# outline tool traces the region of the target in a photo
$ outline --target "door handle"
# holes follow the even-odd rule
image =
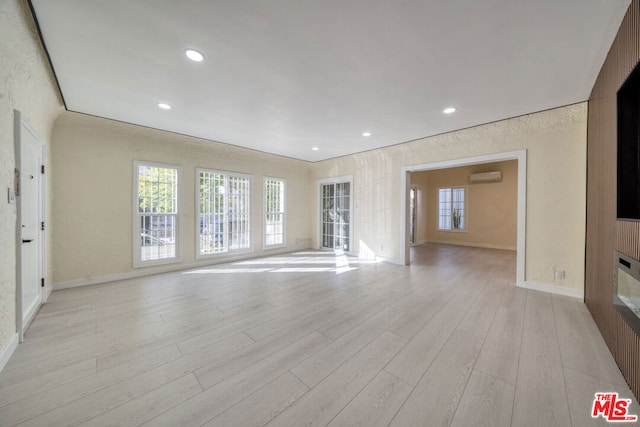
[[[28,243],[33,241],[35,239],[22,239],[22,243]]]

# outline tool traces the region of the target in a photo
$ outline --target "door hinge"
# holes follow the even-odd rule
[[[41,165],[41,173],[44,174],[45,172],[45,166],[43,165]]]
[[[42,222],[41,223],[41,230],[44,231],[45,229],[45,225],[44,221]]]
[[[41,278],[41,287],[45,287],[45,279],[43,278]]]

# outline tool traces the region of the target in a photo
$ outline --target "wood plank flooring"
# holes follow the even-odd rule
[[[633,398],[582,301],[515,287],[515,253],[503,251],[429,244],[412,248],[412,266],[406,267],[365,261],[331,253],[310,251],[231,263],[187,271],[54,292],[37,315],[21,344],[0,376],[0,426],[299,426],[303,425],[334,426],[574,426],[607,425],[605,420],[589,416],[595,392],[616,391],[624,398]],[[640,408],[634,398],[630,413],[640,415]]]

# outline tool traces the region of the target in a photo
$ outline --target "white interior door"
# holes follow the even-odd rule
[[[20,195],[18,199],[20,204],[19,222],[21,231],[19,244],[21,245],[20,270],[20,287],[19,298],[21,302],[20,337],[22,335],[37,312],[42,302],[42,281],[44,276],[43,263],[43,255],[44,233],[42,229],[43,217],[43,177],[41,168],[43,164],[43,145],[35,133],[27,127],[25,123],[21,122],[19,143],[20,149]]]

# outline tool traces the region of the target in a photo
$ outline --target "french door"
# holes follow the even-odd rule
[[[340,250],[347,252],[351,251],[351,244],[352,226],[351,222],[352,212],[352,184],[350,180],[325,183],[320,183],[321,205],[321,244],[322,248]]]

